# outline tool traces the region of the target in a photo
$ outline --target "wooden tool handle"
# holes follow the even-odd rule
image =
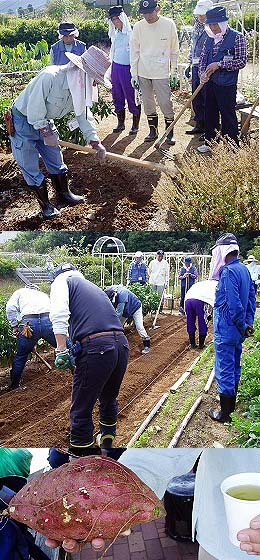
[[[244,131],[247,130],[248,126],[249,123],[252,117],[254,111],[257,106],[258,104],[259,106],[259,96],[255,101],[251,108],[250,112],[247,117],[241,129],[240,133],[240,137],[243,136]]]
[[[170,170],[162,164],[154,163],[150,161],[145,161],[134,158],[129,157],[109,152],[106,152],[107,159],[115,160],[132,165],[138,166],[147,169],[160,172],[163,172],[171,176],[174,174],[174,169]],[[59,140],[59,146],[79,151],[89,153],[95,155],[96,151],[92,148],[87,146],[83,146],[65,141]]]
[[[164,141],[168,135],[180,118],[185,111],[191,104],[193,100],[198,94],[205,84],[200,83],[199,85],[191,96],[185,104],[172,122],[169,126],[165,131],[161,138],[156,142],[155,146],[158,150]]]

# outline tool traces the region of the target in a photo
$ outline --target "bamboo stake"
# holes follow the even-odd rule
[[[178,430],[168,446],[168,448],[171,448],[176,446],[178,442],[188,423],[197,409],[201,402],[202,398],[202,396],[200,396],[195,402],[188,413],[187,414],[181,424]]]
[[[174,169],[170,170],[162,164],[154,163],[150,161],[145,161],[130,157],[119,154],[112,153],[110,152],[106,152],[106,158],[108,159],[115,160],[132,165],[142,167],[142,168],[160,172],[163,172],[172,177],[175,173]],[[80,152],[84,152],[89,153],[94,155],[97,153],[94,149],[87,146],[83,146],[69,142],[64,141],[59,139],[59,146],[75,150]]]
[[[251,108],[250,112],[247,117],[241,129],[240,133],[240,137],[241,137],[246,134],[247,131],[249,126],[249,123],[252,117],[253,113],[255,109],[259,104],[259,96],[255,101]]]
[[[205,84],[200,83],[199,85],[189,99],[185,104],[172,122],[169,126],[165,131],[161,138],[156,142],[155,147],[156,149],[160,149],[160,148],[162,144],[165,140],[169,133],[173,128],[187,108],[189,107],[194,99],[198,94]]]
[[[204,392],[207,393],[208,393],[210,389],[212,384],[215,377],[215,368],[213,368],[210,374],[206,384],[204,388]]]
[[[165,393],[160,399],[146,418],[134,435],[128,443],[127,448],[131,447],[139,437],[144,431],[145,429],[161,407],[162,405],[168,397],[170,393]]]

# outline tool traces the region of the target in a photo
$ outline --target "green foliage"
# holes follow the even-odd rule
[[[17,339],[12,335],[12,331],[6,317],[6,313],[5,309],[6,305],[6,299],[2,296],[0,296],[0,365],[10,365],[11,362],[16,350],[17,343]]]
[[[8,111],[10,109],[11,103],[11,99],[6,97],[0,97],[0,146],[3,147],[9,146],[9,139],[6,126],[3,117],[4,113]]]
[[[0,278],[2,277],[4,278],[9,277],[13,277],[15,272],[16,266],[17,266],[14,260],[13,260],[9,258],[4,258],[0,257]]]
[[[0,45],[0,63],[2,72],[6,72],[32,70],[38,70],[49,64],[48,43],[43,39],[34,44],[30,44],[28,49],[25,42],[19,43],[14,47],[4,46]]]
[[[244,16],[244,27],[246,31],[249,31],[254,30],[254,25],[255,15],[253,11],[251,12],[248,11]],[[237,17],[233,16],[231,16],[229,20],[229,24],[231,27],[236,29]],[[256,29],[258,32],[259,26],[259,17],[257,14],[256,19]],[[238,25],[238,31],[241,31],[241,25]]]
[[[65,21],[70,17],[76,14],[80,13],[85,16],[85,8],[84,3],[80,0],[47,0],[44,11],[49,17],[54,19],[61,20],[65,17]]]
[[[129,286],[129,290],[133,292],[142,302],[142,309],[144,317],[150,312],[154,312],[157,310],[160,300],[160,296],[153,290],[149,284],[143,285],[137,282]]]
[[[243,353],[242,360],[241,380],[238,391],[238,398],[244,412],[240,413],[236,412],[232,414],[232,424],[238,432],[236,442],[242,447],[260,447],[260,380],[259,376],[260,368],[260,319],[256,319],[254,325],[255,331],[252,343],[250,339],[246,342],[247,350]]]

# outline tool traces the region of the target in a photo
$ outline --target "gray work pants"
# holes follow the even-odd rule
[[[174,118],[173,106],[171,98],[171,92],[168,78],[160,79],[151,79],[140,77],[138,77],[139,82],[142,95],[142,99],[144,107],[144,111],[146,115],[151,115],[157,113],[157,109],[155,99],[155,95],[159,106],[165,118],[170,119]]]
[[[200,545],[199,550],[198,560],[217,560],[217,559],[207,552],[206,552]]]

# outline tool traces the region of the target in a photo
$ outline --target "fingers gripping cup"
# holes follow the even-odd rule
[[[229,538],[233,545],[239,547],[240,543],[237,538],[237,533],[241,530],[249,527],[252,519],[256,516],[260,514],[260,473],[240,473],[224,479],[221,485],[221,491],[223,495],[229,534]]]

